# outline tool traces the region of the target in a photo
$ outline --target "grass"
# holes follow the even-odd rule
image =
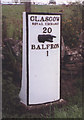
[[[3,5],[2,8],[2,18],[3,24],[2,28],[3,26],[3,30],[6,29],[5,33],[6,31],[6,35],[4,35],[4,30],[3,33],[3,38],[14,38],[16,40],[20,39],[21,41],[22,37],[22,12],[26,11],[25,10],[24,5]],[[5,27],[4,25],[5,23]]]
[[[45,5],[44,6],[40,5],[32,5],[32,12],[41,12],[52,13],[56,13],[60,11],[61,10],[61,6],[57,6]]]
[[[82,116],[82,107],[78,107],[77,105],[72,105],[74,106],[67,106],[66,108],[62,108],[61,110],[56,109],[55,112],[54,117],[57,118],[81,118]]]

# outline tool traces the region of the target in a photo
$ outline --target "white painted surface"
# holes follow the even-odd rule
[[[54,101],[60,99],[60,24],[60,20],[58,21],[59,23],[58,25],[53,25],[51,26],[47,25],[45,26],[44,23],[45,23],[44,21],[43,25],[32,25],[32,21],[30,21],[30,17],[33,15],[28,15],[28,24],[29,38],[28,42],[29,46],[28,45],[29,53],[28,51],[29,57],[29,104],[38,104],[48,102]],[[57,36],[55,37],[57,38],[53,38],[53,43],[47,42],[44,43],[39,43],[38,40],[38,35],[41,34],[45,34],[41,31],[43,31],[43,27],[47,27],[52,27],[53,30],[52,33],[49,34]],[[49,52],[49,56],[47,56],[47,50],[32,50],[31,47],[32,44],[36,45],[40,45],[44,44],[45,47],[48,44],[59,44],[59,48],[53,49],[48,49]],[[32,16],[36,16],[40,19],[41,16],[45,17],[45,15],[34,15]],[[57,17],[56,16],[60,18],[60,15],[50,15],[49,16],[53,17],[53,16]]]
[[[21,102],[25,104],[26,106],[27,104],[27,57],[26,50],[27,52],[26,41],[26,14],[24,11],[23,16],[23,42],[22,49],[23,47],[22,51],[23,55],[22,53],[22,77],[21,90],[19,96],[21,100]]]
[[[21,102],[27,105],[27,99],[29,99],[29,104],[38,104],[55,101],[59,99],[60,99],[60,15],[48,15],[51,17],[55,16],[59,17],[59,21],[57,21],[58,25],[54,25],[50,26],[49,25],[45,26],[45,22],[43,22],[43,25],[32,25],[32,21],[30,21],[31,14],[28,15],[28,50],[28,54],[27,53],[27,48],[26,27],[26,14],[24,11],[23,16],[23,45],[22,70],[22,79],[21,90],[19,96],[21,100]],[[43,33],[43,27],[48,27],[46,28],[52,27],[52,33],[49,34],[53,35],[57,37],[55,38],[53,38],[53,42],[48,42],[42,43],[38,42],[38,35],[41,34],[47,34],[49,33]],[[50,49],[50,46],[49,49],[32,50],[31,47],[32,44],[36,45],[34,46],[40,45],[38,46],[44,45],[45,48],[47,44],[49,45],[54,44],[58,44],[59,46],[58,48],[54,49]],[[47,15],[34,15],[32,16],[36,16],[40,19],[41,16],[45,17]],[[28,56],[28,59],[29,71],[27,71],[27,54]],[[26,90],[28,90],[27,87],[27,81],[29,84],[29,91]],[[29,78],[27,78],[27,73],[29,74]],[[47,55],[47,50],[49,53],[48,57]],[[26,94],[30,93],[29,94],[29,95]],[[29,96],[29,98],[26,97]]]

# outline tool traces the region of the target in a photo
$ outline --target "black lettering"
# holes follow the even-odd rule
[[[46,16],[45,21],[48,21],[49,19],[49,17],[47,17]]]
[[[36,23],[32,23],[32,25],[38,25],[37,21]]]
[[[47,44],[46,47],[48,50],[50,46],[50,44]]]
[[[55,43],[54,48],[59,48],[59,46],[60,45],[56,44]]]
[[[50,49],[54,49],[59,48],[59,44],[49,44],[43,45],[45,44],[37,45],[32,44],[31,47],[32,50],[41,50]]]
[[[51,33],[52,32],[52,28],[50,26],[48,29],[48,33]]]
[[[39,23],[39,25],[43,25],[43,23]]]
[[[35,16],[35,21],[37,21],[37,16]]]
[[[57,44],[57,48],[59,48],[59,44]]]
[[[57,18],[57,21],[59,21],[59,18]]]
[[[49,21],[52,21],[52,17],[49,17]]]
[[[33,49],[35,49],[35,45],[31,45],[31,49],[35,50]]]
[[[43,33],[47,33],[47,28],[45,26],[43,29]]]
[[[40,21],[45,21],[43,17],[42,16]]]
[[[31,16],[30,19],[32,21],[34,21],[34,16]]]
[[[53,21],[56,21],[56,17],[53,17]]]
[[[51,49],[54,49],[54,46],[55,45],[51,44]]]
[[[42,44],[42,49],[46,49],[44,46],[44,44]]]
[[[36,49],[37,50],[41,49],[39,44]]]
[[[48,57],[49,53],[47,50],[47,55]]]

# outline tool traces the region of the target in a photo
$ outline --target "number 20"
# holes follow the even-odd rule
[[[52,32],[52,28],[50,27],[48,28],[44,27],[43,29],[43,33],[51,33]]]

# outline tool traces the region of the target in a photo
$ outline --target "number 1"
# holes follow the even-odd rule
[[[48,57],[49,53],[47,50],[47,55]]]

